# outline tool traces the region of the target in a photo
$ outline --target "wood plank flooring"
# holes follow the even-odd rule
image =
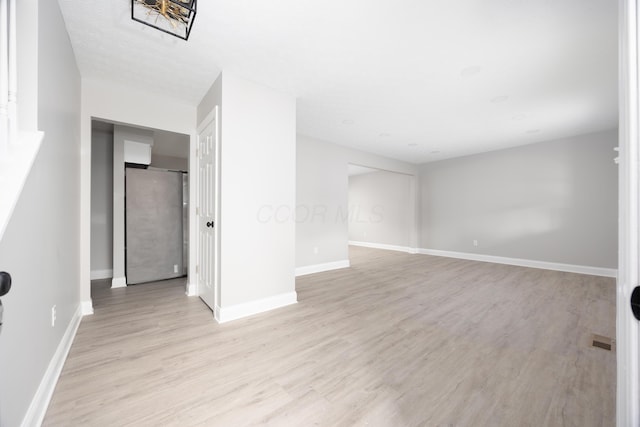
[[[591,333],[615,338],[615,284],[613,279],[355,247],[350,248],[352,268],[297,278],[299,304],[223,325],[216,324],[210,311],[196,298],[185,297],[183,283],[175,280],[112,290],[105,283],[94,286],[95,314],[83,319],[43,425],[48,426],[572,426],[615,426],[615,353],[590,346]]]

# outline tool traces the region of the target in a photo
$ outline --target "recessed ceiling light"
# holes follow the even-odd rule
[[[348,119],[346,119],[342,121],[342,124],[345,125],[352,125],[354,124],[354,120]]]
[[[540,132],[540,129],[530,129],[525,132],[528,134],[536,134]]]
[[[526,114],[515,114],[517,115],[512,116],[512,120],[522,120],[526,118],[527,117]]]
[[[388,133],[380,133],[379,136],[382,137],[389,137],[392,136]]]
[[[434,150],[429,153],[431,154],[438,154],[441,152],[438,150]]]
[[[504,95],[503,96],[499,96],[495,97],[492,99],[491,100],[492,103],[499,103],[506,102],[509,98],[508,96]]]
[[[469,77],[477,75],[483,69],[479,66],[470,66],[463,69],[462,69],[460,73],[462,77]]]
[[[416,143],[409,143],[408,146],[411,147],[415,147],[419,145]]]

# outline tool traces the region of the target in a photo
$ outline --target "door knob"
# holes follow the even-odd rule
[[[10,274],[6,272],[0,272],[0,297],[4,296],[5,295],[10,291],[12,279]]]
[[[634,317],[638,320],[640,320],[640,287],[636,287],[633,291],[632,293],[631,300],[631,306]]]
[[[214,222],[212,221],[210,221],[206,223],[206,226],[210,228],[213,228],[214,226]]]

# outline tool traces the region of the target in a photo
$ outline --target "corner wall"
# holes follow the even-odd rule
[[[612,149],[618,145],[617,132],[613,130],[426,164],[421,167],[420,181],[421,191],[421,247],[430,250],[483,255],[583,266],[615,269],[617,264],[617,167],[613,161],[617,154]]]
[[[203,125],[206,117],[215,107],[219,107],[220,166],[218,171],[219,183],[219,239],[215,316],[220,323],[297,302],[294,273],[295,261],[295,227],[292,215],[295,203],[296,149],[296,103],[293,97],[246,80],[230,72],[223,71],[199,104],[197,116],[199,126]]]
[[[304,274],[349,266],[348,243],[349,239],[348,218],[348,193],[349,189],[348,168],[349,163],[407,175],[410,179],[410,190],[409,204],[406,208],[410,215],[411,232],[409,238],[409,247],[417,248],[417,166],[415,165],[348,148],[302,135],[297,135],[296,216],[296,260],[297,274]]]
[[[221,228],[220,274],[221,292],[218,303],[222,310],[257,300],[288,295],[295,301],[295,224],[290,216],[277,216],[273,213],[279,209],[291,211],[295,204],[296,148],[296,103],[293,97],[247,81],[231,73],[224,72],[222,83],[221,180],[220,224]]]

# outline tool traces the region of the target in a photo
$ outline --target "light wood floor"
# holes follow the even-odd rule
[[[210,311],[196,298],[186,297],[179,280],[112,290],[103,284],[94,288],[95,315],[83,319],[45,419],[44,426],[365,426],[615,426],[615,353],[589,346],[591,333],[615,337],[615,285],[613,279],[352,247],[352,268],[298,278],[297,282],[299,304],[223,325],[215,324]]]

